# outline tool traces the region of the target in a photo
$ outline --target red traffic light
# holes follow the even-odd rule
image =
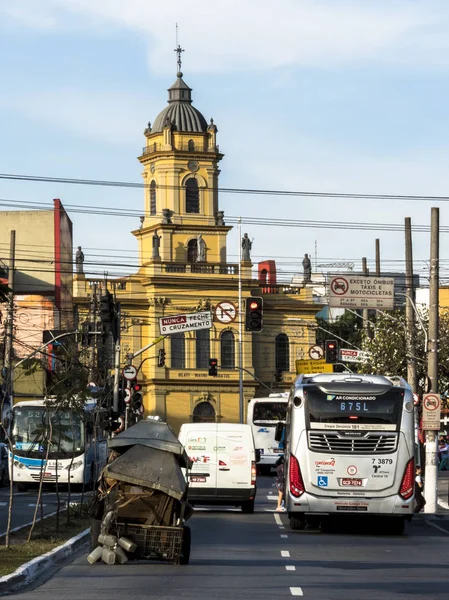
[[[134,384],[133,388],[134,392],[137,392],[141,390],[142,386],[139,384]]]
[[[218,360],[216,359],[210,359],[210,366],[217,366],[218,364]]]
[[[257,309],[259,306],[260,305],[256,302],[254,301],[250,303],[250,309],[253,310]]]
[[[327,349],[335,349],[336,345],[333,343],[328,343],[327,347],[329,348]]]

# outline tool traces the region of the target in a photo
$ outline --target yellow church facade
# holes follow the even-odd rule
[[[179,68],[176,80],[169,90],[168,105],[145,130],[145,145],[139,158],[144,182],[144,213],[140,228],[132,232],[138,243],[139,268],[137,272],[113,283],[122,314],[121,355],[122,367],[127,363],[127,354],[135,353],[161,336],[159,322],[161,318],[210,310],[213,319],[211,329],[180,332],[159,340],[156,344],[134,359],[133,363],[139,368],[138,382],[143,386],[145,415],[159,415],[177,431],[183,422],[204,421],[238,422],[240,417],[240,372],[243,380],[243,411],[246,417],[246,405],[252,397],[269,395],[269,388],[278,392],[288,390],[295,376],[295,359],[308,358],[308,351],[315,341],[315,315],[322,306],[314,301],[311,287],[305,284],[294,289],[277,285],[274,260],[254,266],[250,256],[251,242],[243,241],[242,262],[229,263],[227,259],[227,236],[232,227],[228,226],[219,205],[219,164],[223,156],[217,144],[217,127],[211,119],[209,123],[192,104],[191,92]],[[242,330],[242,364],[239,363],[239,318],[244,322],[245,299],[251,296],[263,297],[263,329],[259,334]],[[74,300],[81,312],[88,307],[92,286],[83,275],[75,275]],[[218,360],[218,376],[209,376],[209,361],[212,357]],[[160,348],[165,349],[165,365],[158,367],[157,356]],[[231,303],[236,311],[224,314],[220,307],[223,302]],[[239,280],[243,305],[239,306]]]

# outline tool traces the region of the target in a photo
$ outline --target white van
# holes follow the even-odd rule
[[[182,425],[178,436],[193,464],[192,469],[188,472],[189,487],[188,498],[192,504],[241,506],[243,513],[253,513],[256,490],[256,453],[251,428],[248,424],[223,423],[190,423]]]

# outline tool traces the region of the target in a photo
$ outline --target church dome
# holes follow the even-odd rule
[[[182,79],[182,72],[178,71],[175,83],[168,89],[169,95],[168,106],[161,111],[156,118],[152,127],[151,132],[162,132],[165,126],[169,124],[176,130],[182,132],[205,132],[207,129],[207,123],[204,117],[196,108],[192,106],[191,91],[192,91]]]

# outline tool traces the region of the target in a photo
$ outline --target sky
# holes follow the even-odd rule
[[[447,118],[449,83],[449,3],[445,0],[204,0],[149,2],[145,0],[1,0],[0,5],[0,173],[132,182],[142,182],[138,157],[145,142],[143,130],[167,104],[167,89],[176,79],[176,22],[182,53],[184,80],[193,90],[193,105],[218,126],[218,142],[225,157],[221,163],[220,188],[373,194],[449,196],[449,122]],[[344,261],[359,269],[363,256],[374,270],[375,239],[379,237],[382,271],[404,270],[404,236],[401,231],[359,230],[319,227],[321,221],[404,225],[404,217],[411,217],[413,226],[429,226],[432,205],[440,207],[441,239],[441,277],[449,282],[449,204],[445,201],[295,197],[220,193],[220,208],[229,216],[243,218],[243,228],[253,240],[252,261],[275,258],[284,281],[299,271],[304,253],[311,254],[314,266]],[[91,273],[115,272],[128,273],[137,256],[137,244],[130,231],[139,227],[139,218],[92,215],[69,211],[74,227],[74,246],[81,245],[88,260],[99,262]],[[22,201],[49,204],[58,197],[64,204],[143,210],[143,190],[137,189],[0,180],[1,209],[17,208]],[[413,233],[415,271],[426,278],[430,248],[429,232]],[[314,227],[293,227],[245,225],[245,217],[318,221]],[[235,263],[239,251],[236,228],[228,236],[228,260]]]

